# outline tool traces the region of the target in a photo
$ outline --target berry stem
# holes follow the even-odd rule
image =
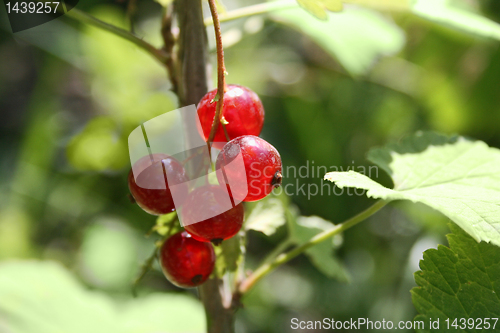
[[[224,54],[222,42],[222,38],[219,18],[216,7],[215,0],[208,0],[213,21],[216,39],[217,59],[217,85],[216,106],[216,110],[214,118],[209,136],[207,140],[207,144],[210,152],[211,146],[222,117],[223,115],[223,110],[222,112],[224,96],[226,86],[225,83],[225,75]]]
[[[352,227],[371,216],[386,205],[387,201],[380,200],[362,212],[347,220],[342,223],[337,225],[330,229],[320,233],[313,237],[307,242],[295,248],[287,253],[283,253],[279,255],[272,261],[264,264],[257,269],[247,278],[241,283],[238,289],[238,293],[241,295],[247,292],[259,281],[265,276],[281,265],[287,262],[301,254],[311,247],[324,241]]]
[[[228,142],[231,141],[231,140],[227,131],[226,126],[223,122],[222,125],[222,126],[226,139]]]

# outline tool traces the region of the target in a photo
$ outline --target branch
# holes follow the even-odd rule
[[[291,8],[295,8],[299,6],[295,0],[285,0],[281,1],[276,1],[249,6],[227,12],[219,16],[219,22],[225,22],[237,19],[251,16],[255,15],[264,14],[269,12]],[[204,20],[204,25],[208,26],[213,24],[213,20],[211,17]]]
[[[168,54],[162,50],[158,49],[152,45],[145,41],[139,37],[125,30],[102,21],[86,13],[75,8],[73,8],[64,15],[66,16],[83,23],[88,24],[107,31],[127,40],[133,43],[146,51],[163,64],[165,64],[168,58]]]
[[[301,254],[311,247],[324,241],[350,228],[369,217],[382,208],[388,203],[388,202],[380,200],[364,211],[340,224],[336,225],[331,229],[318,234],[305,243],[299,246],[287,253],[284,253],[276,257],[273,261],[264,264],[260,267],[251,275],[241,283],[238,289],[238,293],[241,295],[249,291],[257,282],[276,268]]]
[[[177,0],[173,2],[179,29],[179,33],[177,42],[176,70],[178,89],[177,93],[180,102],[180,106],[197,105],[201,99],[207,92],[207,70],[206,66],[207,60],[207,40],[206,29],[203,23],[203,15],[200,0]]]

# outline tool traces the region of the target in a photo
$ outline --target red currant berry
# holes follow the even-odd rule
[[[259,135],[262,129],[264,121],[264,108],[257,94],[245,87],[237,85],[228,85],[224,97],[222,110],[224,118],[228,123],[225,127],[229,138],[232,139],[244,135]],[[198,129],[206,141],[209,136],[214,118],[216,109],[216,103],[212,100],[216,97],[217,90],[216,89],[207,93],[201,100],[197,108],[197,113],[202,127]],[[214,139],[213,147],[221,149],[227,140],[221,123],[216,132]]]
[[[191,237],[187,232],[183,231],[173,235],[164,243],[160,251],[159,260],[163,271],[168,280],[177,286],[185,288],[191,288],[200,285],[209,277],[213,270],[215,262],[215,253],[212,245],[208,243],[198,241]]]
[[[216,185],[208,185],[196,189],[188,195],[181,211],[181,220],[185,228],[195,239],[206,242],[212,242],[217,245],[224,240],[232,237],[240,230],[243,223],[244,212],[242,203],[235,205],[233,200],[228,193],[223,187]]]
[[[270,144],[266,141],[256,136],[246,135],[234,139],[227,143],[219,154],[216,161],[217,177],[220,184],[228,184],[233,198],[237,201],[254,201],[262,199],[270,193],[273,189],[281,184],[282,176],[282,165],[280,156],[277,150]],[[242,163],[236,163],[238,158],[242,159]],[[244,164],[244,168],[240,167]]]
[[[174,195],[176,204],[180,204],[187,195],[188,190],[186,182],[188,178],[185,170],[179,162],[170,156],[163,154],[153,154],[140,158],[134,165],[128,176],[128,183],[130,192],[139,206],[148,213],[154,215],[159,215],[173,212],[176,208],[173,197]],[[170,183],[167,180],[167,174],[169,175]]]

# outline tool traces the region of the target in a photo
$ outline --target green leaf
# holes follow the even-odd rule
[[[354,187],[367,190],[368,197],[390,200],[406,200],[423,203],[439,211],[452,220],[478,241],[485,241],[500,246],[500,150],[492,148],[480,141],[469,141],[460,137],[448,137],[432,133],[420,133],[396,144],[373,150],[369,154],[369,159],[388,172],[393,179],[394,189],[387,188],[364,175],[353,171],[326,173],[325,179],[335,182],[338,187]]]
[[[69,332],[74,333],[104,333],[119,332],[123,333],[188,332],[205,332],[205,319],[202,305],[193,298],[177,294],[158,293],[137,299],[121,299],[116,301],[105,294],[87,290],[60,264],[53,262],[31,261],[12,261],[0,263],[0,323],[6,327],[6,332],[39,333]]]
[[[255,230],[263,233],[268,236],[274,234],[278,228],[286,223],[284,208],[282,202],[278,198],[270,197],[258,202],[252,210],[245,223],[245,228],[248,230]]]
[[[403,31],[396,25],[381,14],[369,9],[351,7],[339,13],[328,14],[331,18],[327,21],[319,21],[308,15],[304,15],[299,8],[283,10],[273,14],[274,19],[287,25],[310,37],[315,42],[338,60],[347,71],[353,75],[364,75],[380,56],[396,54],[405,44],[405,37]]]
[[[321,20],[328,20],[327,10],[330,11],[337,12],[343,9],[342,0],[297,0],[298,4],[312,15]]]
[[[334,248],[338,247],[342,242],[342,238],[338,236],[329,241],[322,242],[306,250],[305,254],[316,268],[328,277],[334,278],[342,282],[348,282],[350,278],[348,273],[340,261],[334,255]],[[292,244],[300,245],[308,241],[317,234],[333,227],[332,223],[316,216],[305,217],[305,216],[294,217],[292,211],[289,220],[289,237]]]
[[[448,0],[416,0],[412,7],[412,12],[425,19],[466,32],[485,37],[500,39],[500,24],[478,14],[462,9],[453,7]]]
[[[424,252],[424,259],[419,262],[421,270],[415,273],[415,280],[418,286],[412,289],[412,300],[419,314],[414,320],[422,320],[426,327],[420,332],[474,332],[478,331],[491,332],[500,332],[500,326],[498,322],[495,329],[487,328],[482,324],[482,330],[459,330],[451,326],[454,320],[458,319],[457,325],[461,325],[460,318],[479,318],[500,318],[500,248],[484,242],[478,243],[454,224],[450,224],[452,233],[447,236],[450,247],[441,245],[437,249],[430,249]],[[439,328],[429,329],[429,321],[431,317],[433,321],[439,319]],[[445,321],[448,317],[450,321],[450,327],[448,328]],[[479,324],[479,321],[474,320],[475,325]]]
[[[244,237],[245,236],[240,233],[229,239],[223,241],[219,246],[215,246],[214,248],[216,255],[216,266],[214,272],[215,276],[222,277],[227,273],[233,273],[237,271],[240,265],[244,265],[245,242]]]

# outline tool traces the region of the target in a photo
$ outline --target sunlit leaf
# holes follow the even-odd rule
[[[354,187],[366,190],[369,197],[387,200],[407,200],[423,203],[441,212],[452,220],[478,241],[485,241],[500,246],[500,150],[490,147],[482,141],[469,141],[460,137],[449,137],[431,133],[420,133],[398,143],[372,150],[369,154],[369,159],[389,173],[394,183],[394,189],[387,188],[355,171],[327,173],[324,178],[336,183],[337,187]]]
[[[245,228],[248,230],[254,230],[259,231],[269,236],[275,233],[276,229],[285,224],[285,214],[282,202],[277,198],[271,197],[258,202],[247,218],[245,224]]]
[[[300,6],[320,20],[327,20],[328,18],[327,10],[330,11],[341,11],[343,7],[341,0],[296,0]]]

